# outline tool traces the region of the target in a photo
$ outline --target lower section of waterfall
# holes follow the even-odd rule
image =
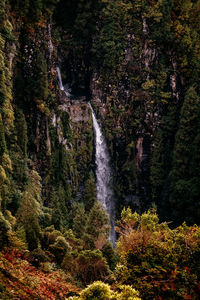
[[[95,157],[96,167],[96,176],[97,184],[96,182],[97,190],[97,198],[101,203],[104,208],[108,214],[110,218],[111,231],[109,239],[114,247],[116,241],[115,224],[115,205],[114,194],[112,184],[112,172],[109,155],[106,142],[96,118],[95,114],[90,104],[91,109],[92,113],[93,124],[95,139],[95,143],[96,153]]]

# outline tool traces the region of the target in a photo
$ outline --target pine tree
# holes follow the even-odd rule
[[[88,239],[88,243],[90,244],[91,248],[94,247],[95,241],[96,243],[99,238],[101,239],[103,238],[105,239],[105,243],[109,235],[110,226],[109,225],[109,219],[108,215],[99,202],[95,202],[94,206],[92,208],[89,213],[87,222],[86,227],[86,232]]]
[[[83,238],[84,234],[85,234],[86,228],[87,217],[84,206],[83,204],[79,204],[81,205],[77,205],[77,207],[75,211],[75,217],[73,219],[73,232],[77,238]]]
[[[195,222],[193,213],[195,213],[195,207],[193,204],[194,199],[192,199],[192,190],[197,188],[197,182],[192,182],[191,174],[195,175],[194,174],[192,164],[192,159],[193,151],[199,151],[197,147],[196,140],[197,135],[199,126],[200,109],[199,104],[200,99],[197,94],[194,87],[190,87],[187,91],[180,115],[180,122],[178,130],[175,139],[175,145],[173,155],[173,161],[172,170],[169,176],[170,180],[170,198],[169,198],[172,208],[172,213],[174,217],[176,224],[185,220],[191,223]]]
[[[0,160],[2,160],[2,158],[3,154],[7,151],[5,137],[4,128],[1,115],[0,116]]]
[[[43,9],[46,13],[47,11],[47,14],[51,16],[53,13],[57,3],[61,1],[59,0],[44,0],[42,1]]]
[[[21,149],[23,155],[26,160],[27,157],[27,144],[28,140],[27,131],[27,125],[24,114],[23,113],[21,110],[18,110],[16,113],[15,126],[17,133],[17,140],[18,144]]]
[[[169,195],[169,182],[168,177],[172,167],[172,160],[174,144],[174,136],[177,129],[177,118],[179,113],[179,109],[174,104],[170,104],[169,110],[166,116],[163,117],[160,123],[161,123],[154,141],[154,146],[152,150],[150,165],[150,176],[152,196],[153,203],[157,205],[159,215],[161,219],[165,221],[169,218],[171,218],[170,212]]]
[[[40,19],[42,15],[42,0],[29,0],[30,3],[28,16],[30,21],[34,23],[34,22],[38,22]]]
[[[88,179],[86,180],[85,187],[84,202],[86,210],[86,211],[90,211],[90,210],[93,206],[96,200],[97,200],[96,195],[96,186],[94,176],[92,172],[91,172]]]
[[[40,181],[41,179],[36,171],[32,170],[29,175],[29,182],[24,192],[21,204],[18,210],[17,215],[17,223],[19,227],[23,226],[25,230],[26,236],[26,242],[27,240],[29,250],[33,250],[37,248],[39,244],[40,230],[40,228],[38,218],[40,214],[40,209],[41,186]]]

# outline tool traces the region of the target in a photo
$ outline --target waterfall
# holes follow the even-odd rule
[[[67,97],[71,97],[71,94],[70,94],[68,89],[67,89],[63,86],[61,72],[60,73],[60,69],[57,65],[56,70],[58,75],[58,79],[59,85],[60,90],[64,91],[64,92]]]
[[[109,239],[113,245],[115,245],[116,237],[114,226],[115,226],[115,211],[114,194],[112,186],[112,170],[110,164],[110,159],[105,139],[103,135],[100,127],[98,123],[94,112],[90,104],[89,104],[91,108],[92,114],[93,125],[95,138],[96,154],[95,158],[96,166],[96,176],[97,184],[96,182],[97,190],[97,198],[101,203],[104,208],[108,214],[110,218],[111,231]]]

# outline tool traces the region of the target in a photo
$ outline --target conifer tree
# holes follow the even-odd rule
[[[6,145],[5,136],[3,123],[1,115],[0,116],[0,158],[1,160],[4,153],[5,153],[7,149],[6,150]]]
[[[17,113],[16,111],[16,122],[15,126],[17,133],[17,138],[18,144],[22,151],[23,155],[26,160],[27,156],[27,144],[28,140],[27,131],[27,125],[24,114],[23,113],[20,109]]]
[[[41,185],[40,182],[41,178],[40,177],[36,171],[32,170],[29,175],[29,182],[24,192],[21,204],[18,210],[17,215],[17,223],[19,227],[23,226],[25,230],[26,234],[26,238],[28,245],[29,250],[33,250],[38,247],[39,243],[40,232],[40,228],[38,218],[41,211],[40,210]]]
[[[81,205],[77,205],[77,208],[75,212],[75,217],[73,219],[73,232],[76,236],[78,238],[83,238],[84,234],[85,234],[86,228],[87,217],[84,206],[80,204]]]
[[[173,155],[173,161],[172,170],[170,174],[170,201],[176,222],[181,222],[185,220],[191,223],[193,220],[193,213],[195,212],[193,204],[192,194],[192,190],[196,188],[196,183],[190,181],[192,180],[191,175],[194,174],[192,164],[192,156],[194,151],[198,151],[197,149],[196,138],[198,132],[199,124],[200,110],[199,103],[200,99],[196,92],[194,87],[190,87],[187,91],[180,115],[180,122],[178,130],[175,139],[175,145]]]
[[[90,211],[90,210],[93,206],[96,200],[97,200],[96,195],[96,186],[94,176],[92,172],[91,172],[88,179],[86,181],[85,185],[85,189],[84,202],[86,209],[86,211]]]
[[[99,202],[95,202],[95,203],[90,212],[88,216],[88,218],[86,226],[86,233],[88,234],[88,238],[89,238],[88,242],[91,243],[91,247],[94,247],[94,243],[99,239],[97,238],[105,238],[105,242],[109,235],[110,226],[109,225],[109,219],[108,215]]]
[[[42,0],[29,0],[30,4],[29,8],[29,12],[28,16],[30,20],[34,23],[34,22],[38,22],[40,20],[42,11]]]

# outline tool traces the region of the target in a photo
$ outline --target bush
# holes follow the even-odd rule
[[[32,264],[37,267],[43,262],[45,262],[49,261],[49,258],[48,257],[42,249],[38,248],[36,249],[35,249],[30,253],[29,258]]]
[[[64,237],[60,236],[59,235],[56,239],[55,243],[52,245],[50,245],[50,251],[54,254],[56,259],[59,265],[60,264],[61,264],[66,253],[69,253],[71,251],[71,247],[67,241],[66,241]]]
[[[166,223],[159,224],[158,216],[154,210],[148,211],[140,216],[136,213],[133,214],[130,209],[122,210],[122,217],[116,228],[120,235],[117,245],[117,251],[120,257],[120,261],[115,270],[117,285],[124,284],[136,286],[143,299],[154,299],[157,297],[164,299],[185,299],[189,297],[194,300],[198,298],[199,275],[200,265],[199,261],[200,243],[200,228],[195,225],[189,227],[184,223],[176,229],[170,229]],[[127,287],[124,292],[128,293]]]
[[[139,296],[139,292],[135,290],[132,286],[126,285],[122,285],[117,288],[120,291],[113,292],[108,284],[106,284],[100,281],[96,281],[90,285],[81,292],[80,297],[73,297],[69,299],[73,300],[77,299],[84,300],[134,300],[142,300]]]
[[[110,272],[109,268],[105,259],[102,255],[101,251],[99,250],[92,250],[94,251],[88,250],[84,250],[79,253],[77,258],[76,259],[76,264],[77,268],[76,271],[78,279],[82,281],[85,284],[89,284],[96,280],[103,280],[108,276],[109,276]]]
[[[6,220],[1,212],[0,213],[0,248],[1,250],[4,246],[8,245],[9,242],[8,233],[11,229],[11,227],[10,223]]]
[[[81,292],[80,297],[81,300],[107,300],[111,299],[111,297],[112,293],[109,285],[104,283],[100,281],[96,281]]]
[[[116,292],[111,298],[113,300],[139,300],[142,298],[139,298],[139,292],[135,290],[135,289],[128,285],[122,285],[118,287],[119,291],[120,292]]]

